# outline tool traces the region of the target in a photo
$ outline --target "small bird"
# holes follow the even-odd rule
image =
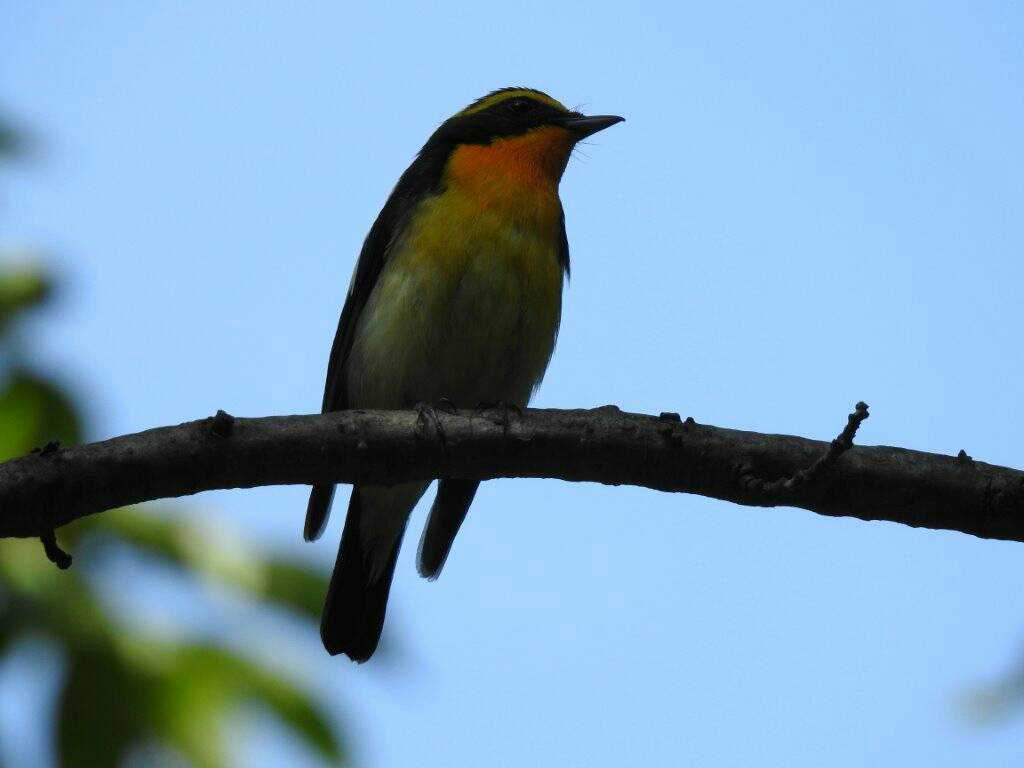
[[[322,410],[328,412],[352,408],[398,409],[445,402],[468,408],[486,403],[523,408],[546,372],[560,323],[563,278],[569,274],[569,251],[558,187],[575,143],[624,119],[617,116],[584,116],[534,88],[507,87],[487,94],[447,120],[433,133],[398,182],[365,238],[344,305],[329,358]],[[386,486],[354,485],[322,617],[321,637],[329,654],[344,653],[357,663],[369,659],[378,646],[398,551],[411,511],[430,483],[417,482]],[[476,480],[441,479],[418,550],[418,571],[428,579],[437,579],[480,483]],[[335,486],[318,484],[311,490],[303,534],[308,542],[320,536],[327,522]]]

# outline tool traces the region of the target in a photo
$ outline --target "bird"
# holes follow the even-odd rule
[[[559,184],[573,149],[580,140],[624,120],[616,115],[585,115],[532,88],[508,87],[489,92],[443,122],[430,136],[397,183],[366,236],[351,279],[329,357],[321,411],[410,408],[443,402],[466,408],[499,404],[516,409],[524,408],[543,377],[553,352],[561,317],[563,284],[571,269]],[[320,636],[329,655],[344,654],[357,663],[369,660],[378,646],[398,553],[410,513],[430,484],[415,482],[386,486],[354,485],[322,616]],[[477,480],[441,479],[421,538],[417,559],[418,573],[431,580],[438,577],[480,484]],[[304,538],[310,542],[323,534],[336,488],[334,484],[313,485],[306,512]]]

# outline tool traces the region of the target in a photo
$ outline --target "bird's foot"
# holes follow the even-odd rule
[[[418,414],[417,423],[417,433],[422,437],[428,437],[427,425],[431,422],[443,450],[447,453],[447,444],[445,432],[438,415],[438,411],[451,415],[456,415],[458,408],[448,397],[443,397],[435,403],[423,402],[417,403],[414,407]]]
[[[506,400],[499,400],[495,401],[488,401],[482,402],[477,405],[477,410],[499,410],[501,414],[500,420],[497,423],[501,424],[504,432],[507,432],[510,426],[510,412],[515,412],[517,417],[522,418],[523,414],[523,410],[521,406],[514,402]]]
[[[458,408],[454,402],[449,397],[441,397],[434,406],[436,410],[439,410],[450,415],[454,415],[457,414]]]

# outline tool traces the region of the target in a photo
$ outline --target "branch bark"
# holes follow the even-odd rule
[[[532,477],[640,486],[662,491],[693,493],[750,506],[794,506],[825,515],[891,521],[917,527],[952,530],[987,538],[1024,541],[1024,472],[974,461],[964,453],[954,457],[885,446],[851,447],[853,434],[867,411],[852,413],[846,429],[832,444],[793,436],[759,434],[698,424],[675,414],[656,416],[626,413],[610,406],[591,410],[526,410],[522,415],[493,410],[446,413],[430,411],[347,411],[327,414],[235,419],[228,414],[74,447],[52,448],[0,464],[0,536],[42,536],[73,520],[114,507],[208,490],[285,484],[344,483],[385,484],[442,477],[477,479]]]

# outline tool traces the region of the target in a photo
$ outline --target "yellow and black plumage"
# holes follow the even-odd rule
[[[570,110],[540,91],[507,87],[484,96],[440,125],[401,177],[366,237],[350,286],[329,359],[323,412],[352,408],[408,408],[424,402],[450,401],[464,408],[491,401],[525,406],[547,367],[559,327],[563,278],[569,272],[569,253],[558,186],[574,144],[582,138],[622,120],[614,116],[586,116]],[[412,483],[389,487],[354,486],[322,618],[321,635],[330,654],[344,653],[359,662],[368,659],[377,647],[396,559],[409,514],[428,484]],[[476,491],[477,481],[441,480],[420,544],[417,569],[427,578],[437,578]],[[325,526],[335,487],[315,485],[309,499],[304,533],[308,541],[317,538]]]

